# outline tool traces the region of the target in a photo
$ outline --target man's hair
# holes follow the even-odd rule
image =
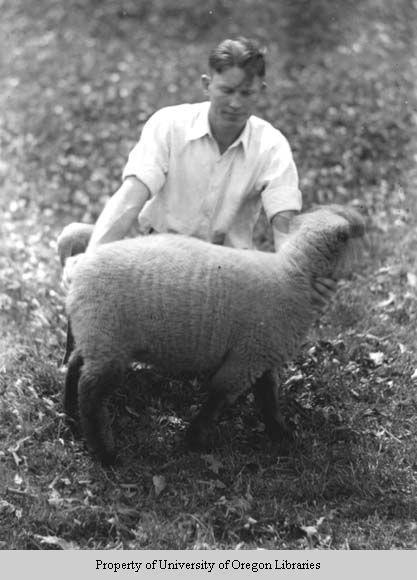
[[[225,70],[232,67],[238,67],[244,70],[246,75],[250,78],[257,76],[263,78],[265,75],[265,49],[260,47],[259,43],[256,40],[240,37],[234,40],[232,39],[227,39],[222,42],[210,52],[208,62],[210,69],[218,73],[222,73]]]

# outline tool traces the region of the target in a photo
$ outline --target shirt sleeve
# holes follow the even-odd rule
[[[298,173],[288,141],[284,140],[279,144],[271,148],[268,154],[260,179],[260,184],[263,207],[268,218],[270,220],[278,213],[285,211],[300,211],[302,207],[302,196],[298,186]]]
[[[126,165],[123,171],[122,178],[124,179],[130,176],[135,176],[147,186],[153,196],[161,189],[165,182],[168,169],[169,151],[169,120],[164,108],[150,117],[143,127],[140,139],[130,152]]]

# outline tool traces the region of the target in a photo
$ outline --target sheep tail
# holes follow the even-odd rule
[[[72,331],[70,319],[68,319],[67,325],[66,342],[66,346],[64,356],[62,360],[62,365],[66,365],[67,364],[72,353],[75,347],[75,342],[74,337]]]
[[[74,435],[77,435],[78,401],[78,388],[83,362],[83,358],[79,352],[75,351],[71,355],[68,366],[65,383],[64,400],[64,410],[67,417],[68,423]]]

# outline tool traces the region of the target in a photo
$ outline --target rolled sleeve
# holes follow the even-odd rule
[[[289,145],[286,142],[284,145],[272,149],[265,164],[263,172],[260,180],[262,203],[269,221],[278,213],[286,211],[300,211],[302,207],[302,196],[298,186],[298,174]]]
[[[153,196],[161,189],[165,182],[168,169],[169,151],[169,120],[163,109],[151,116],[143,127],[140,139],[130,152],[126,165],[123,171],[122,178],[124,179],[130,176],[135,176],[146,185]]]

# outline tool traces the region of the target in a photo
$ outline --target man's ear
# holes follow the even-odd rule
[[[206,74],[202,74],[204,75],[201,75],[201,83],[204,90],[204,91],[208,91],[208,90],[211,80],[210,76]]]

